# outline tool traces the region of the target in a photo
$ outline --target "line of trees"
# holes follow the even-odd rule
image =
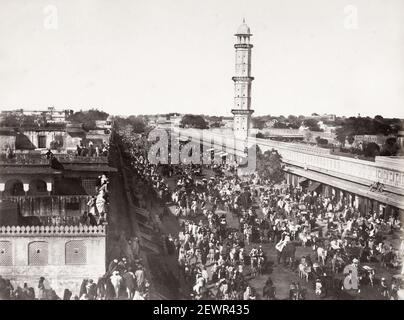
[[[109,114],[105,112],[101,111],[97,109],[89,109],[91,110],[84,111],[80,110],[80,111],[74,113],[67,118],[67,120],[73,123],[79,123],[83,124],[83,129],[89,131],[87,130],[92,130],[96,128],[96,121],[104,121],[108,118]]]
[[[202,115],[199,115],[187,114],[183,116],[180,123],[180,127],[184,128],[186,127],[200,129],[206,129],[208,128],[208,124]]]
[[[147,127],[147,118],[146,118],[142,116],[135,116],[131,115],[131,116],[124,118],[125,117],[120,117],[118,116],[114,117],[114,122],[119,128],[123,128],[129,126],[131,127],[132,132],[140,134],[145,132]]]
[[[384,118],[380,115],[376,115],[373,119],[369,117],[351,117],[345,120],[341,125],[341,127],[336,129],[336,138],[343,146],[347,140],[351,145],[354,140],[354,135],[384,135],[397,134],[401,129],[403,124],[401,120],[396,118],[390,119]]]

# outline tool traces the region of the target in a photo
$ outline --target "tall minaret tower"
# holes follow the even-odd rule
[[[249,134],[251,114],[254,112],[251,108],[251,85],[253,78],[251,75],[251,50],[253,46],[250,42],[251,35],[249,26],[248,26],[243,18],[243,24],[238,29],[236,35],[236,43],[234,46],[236,50],[235,69],[235,76],[231,78],[234,82],[235,93],[234,102],[234,109],[232,109],[232,113],[234,116],[234,136],[239,139],[246,140]]]

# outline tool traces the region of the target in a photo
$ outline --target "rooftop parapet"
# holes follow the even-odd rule
[[[5,153],[0,153],[0,164],[18,165],[49,165],[49,161],[44,154],[41,154],[37,152],[29,152],[27,153],[15,153],[12,158],[8,158]],[[80,164],[108,164],[108,157],[104,156],[94,157],[78,156],[74,154],[60,154],[54,153],[54,155],[61,163]]]
[[[81,225],[79,226],[4,226],[0,227],[0,236],[106,236],[106,228],[104,225],[94,226],[86,226]]]

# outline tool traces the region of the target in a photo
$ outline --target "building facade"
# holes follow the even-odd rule
[[[58,296],[62,297],[65,289],[69,289],[74,295],[79,294],[81,282],[86,278],[96,280],[106,272],[106,223],[90,226],[82,223],[83,214],[89,211],[89,201],[93,195],[103,202],[96,188],[98,179],[102,174],[109,175],[117,171],[109,166],[108,155],[110,135],[110,127],[105,127],[99,130],[85,131],[79,124],[53,127],[5,128],[0,133],[0,276],[11,281],[14,287],[23,287],[25,282],[37,292],[39,277],[45,277]],[[109,206],[105,202],[100,210],[109,215]],[[52,149],[53,159],[46,157],[47,147]],[[105,149],[95,153],[94,148]],[[54,141],[58,141],[58,147],[54,148]],[[83,146],[78,153],[77,145]],[[83,147],[88,152],[82,153]]]
[[[63,297],[64,291],[67,287],[74,294],[78,294],[82,280],[87,278],[96,280],[105,273],[106,231],[106,226],[71,226],[60,227],[48,226],[7,226],[0,228],[0,273],[2,277],[10,280],[15,288],[18,286],[23,287],[24,283],[34,288],[37,295],[39,277],[45,277],[49,282],[52,288],[59,297]]]

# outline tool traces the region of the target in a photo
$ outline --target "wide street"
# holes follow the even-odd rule
[[[314,279],[310,279],[308,283],[304,280],[299,278],[297,270],[291,270],[290,268],[277,264],[276,259],[277,253],[273,243],[265,243],[261,244],[267,258],[268,263],[266,272],[254,278],[248,276],[250,285],[256,289],[257,295],[260,299],[262,293],[262,289],[269,276],[276,287],[276,295],[277,299],[289,299],[289,285],[293,282],[298,282],[302,287],[306,289],[306,299],[319,299],[314,293]],[[326,297],[321,299],[357,299],[378,300],[382,299],[378,286],[372,287],[368,285],[362,286],[360,294],[349,294],[339,290],[332,292]],[[170,215],[166,216],[163,221],[164,234],[178,235],[180,225],[170,209]],[[366,265],[376,269],[376,279],[383,277],[390,278],[395,271],[387,270],[378,263],[367,263]],[[298,259],[304,256],[311,255],[312,261],[316,261],[315,254],[311,247],[306,247],[298,246],[296,249],[296,258]],[[230,212],[223,211],[226,215],[227,225],[238,230],[239,224],[238,218]],[[397,244],[400,236],[396,233],[386,238],[386,242]],[[172,189],[176,183],[176,177],[172,177],[166,180]],[[204,178],[209,178],[215,174],[210,170],[204,170]],[[343,278],[343,274],[335,275],[335,283],[339,283]],[[256,247],[260,244],[251,244],[246,246],[246,252],[248,253],[254,245]],[[192,220],[199,221],[205,217],[201,215]],[[258,217],[262,217],[262,210],[258,209]],[[249,268],[247,267],[245,273],[249,275]]]
[[[140,231],[145,232],[144,226],[139,230],[139,216],[133,212],[133,203],[129,206],[129,201],[125,195],[125,181],[129,184],[130,200],[142,198],[145,206],[151,215],[147,224],[155,227],[150,241],[143,240],[142,253],[147,265],[152,284],[151,296],[157,299],[165,298],[184,299],[189,299],[191,291],[190,285],[185,283],[180,275],[176,255],[168,255],[162,239],[166,236],[171,235],[176,238],[180,230],[180,220],[173,215],[174,205],[161,203],[150,195],[150,190],[141,185],[133,174],[129,164],[123,160],[122,167],[117,153],[115,153],[113,160],[120,169],[118,173],[112,180],[111,211],[111,219],[109,228],[107,256],[109,261],[116,257],[125,255],[122,245],[121,236],[132,237]],[[245,267],[245,274],[250,284],[256,291],[258,300],[262,294],[262,289],[269,276],[276,287],[276,297],[281,300],[289,298],[289,287],[292,282],[298,282],[305,290],[307,299],[319,299],[314,293],[314,279],[310,279],[308,283],[299,277],[297,271],[276,263],[276,251],[273,243],[261,243],[267,259],[267,267],[263,275],[252,278],[249,274],[249,267]],[[379,287],[362,286],[360,295],[352,295],[336,290],[323,299],[381,299]],[[315,261],[315,253],[311,247],[298,246],[296,250],[296,258],[299,259],[303,256],[311,255],[312,260]],[[376,278],[379,279],[383,276],[391,277],[392,272],[373,263],[368,265],[376,269]],[[233,228],[238,229],[238,218],[229,212],[225,212],[227,224]],[[164,178],[170,189],[173,189],[177,181],[177,177]],[[214,175],[214,171],[204,169],[202,178],[209,178]],[[398,235],[389,236],[388,241],[392,240],[397,241]],[[192,219],[198,221],[205,218],[202,214]],[[246,254],[250,251],[253,245],[246,245]],[[258,208],[258,217],[262,216],[262,212]],[[341,280],[343,275],[336,275],[337,279]],[[210,274],[210,266],[207,270]]]

